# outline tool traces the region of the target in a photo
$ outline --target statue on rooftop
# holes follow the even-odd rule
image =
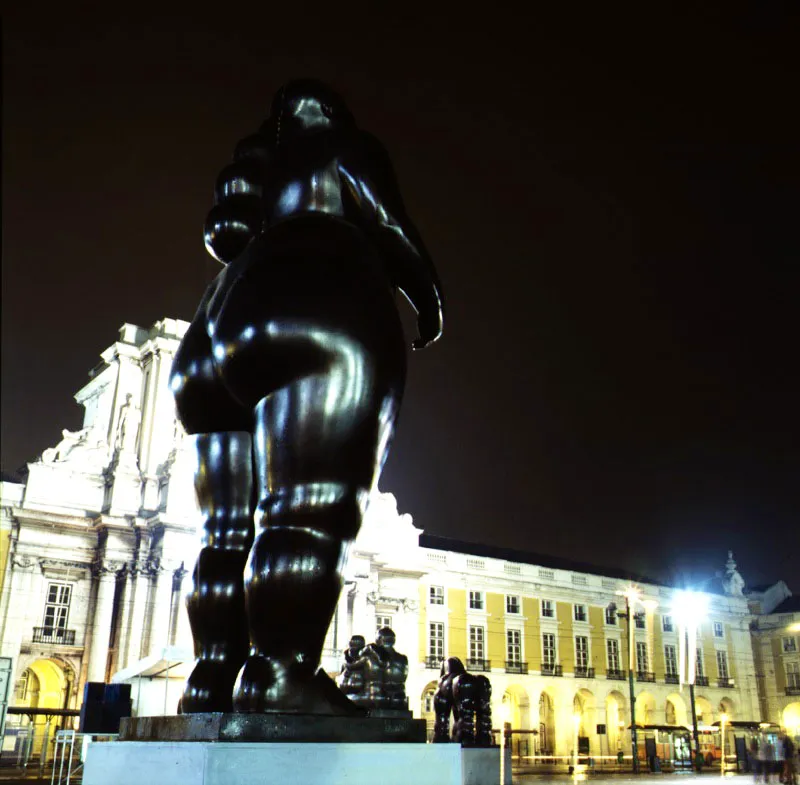
[[[176,355],[171,379],[178,415],[194,448],[196,492],[204,518],[203,541],[187,603],[197,658],[180,703],[182,712],[230,711],[343,714],[357,710],[318,668],[325,636],[343,584],[342,569],[387,456],[403,394],[407,353],[394,295],[399,288],[416,310],[419,335],[411,346],[419,351],[437,340],[442,333],[443,303],[439,280],[420,237],[406,213],[388,156],[378,140],[358,128],[342,99],[320,81],[302,80],[288,83],[276,94],[269,117],[257,132],[241,141],[217,180],[214,204],[205,224],[205,247],[225,266],[207,290]]]

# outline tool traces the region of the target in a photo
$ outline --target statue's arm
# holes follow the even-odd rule
[[[437,340],[441,335],[443,326],[444,302],[441,284],[432,261],[416,228],[406,213],[389,156],[378,140],[366,133],[360,133],[357,147],[340,161],[340,171],[349,194],[366,223],[374,227],[376,242],[387,257],[393,282],[403,293],[417,313],[419,338],[413,342],[413,349],[421,349]]]

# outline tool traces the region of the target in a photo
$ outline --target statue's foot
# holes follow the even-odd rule
[[[232,670],[229,664],[212,660],[199,660],[187,680],[180,702],[180,713],[185,714],[212,712],[232,712],[232,696],[233,688],[236,677],[236,671]]]
[[[366,716],[366,712],[355,705],[345,696],[322,669],[313,675],[301,674],[283,662],[260,655],[253,655],[248,658],[237,679],[233,694],[233,711],[241,713],[260,713],[279,712],[305,714],[343,716]]]

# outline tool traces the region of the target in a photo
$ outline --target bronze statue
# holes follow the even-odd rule
[[[491,683],[486,676],[469,674],[459,658],[451,657],[442,663],[439,685],[434,698],[435,723],[433,741],[436,743],[453,741],[467,747],[477,746],[484,747],[492,745],[491,695]],[[450,718],[451,712],[454,720],[452,733],[450,727]]]
[[[343,693],[352,700],[353,696],[360,695],[364,692],[365,677],[364,672],[364,663],[361,659],[361,653],[366,644],[364,636],[354,634],[350,639],[348,647],[344,653],[344,659],[338,679],[337,684]]]
[[[286,84],[274,98],[270,116],[258,132],[237,144],[233,162],[220,173],[205,230],[206,247],[226,267],[209,286],[177,353],[170,381],[181,423],[194,442],[196,461],[195,483],[204,521],[203,547],[193,574],[193,588],[187,604],[198,659],[181,700],[182,712],[230,711],[341,714],[354,708],[318,668],[323,642],[341,590],[343,565],[388,452],[403,393],[406,365],[403,333],[394,297],[399,288],[417,311],[419,336],[411,346],[420,350],[441,337],[443,311],[441,285],[419,235],[406,214],[388,156],[377,139],[358,129],[342,99],[322,83],[305,79]]]
[[[396,635],[389,627],[380,629],[374,643],[364,645],[364,636],[352,636],[348,649],[344,653],[344,661],[338,681],[340,688],[354,704],[363,708],[408,712],[408,704],[405,692],[405,684],[408,674],[408,658],[395,650]]]

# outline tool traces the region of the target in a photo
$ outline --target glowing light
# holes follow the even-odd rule
[[[701,593],[689,590],[685,590],[674,593],[672,607],[672,613],[682,622],[688,626],[691,624],[697,625],[706,617],[708,602],[706,596]]]

